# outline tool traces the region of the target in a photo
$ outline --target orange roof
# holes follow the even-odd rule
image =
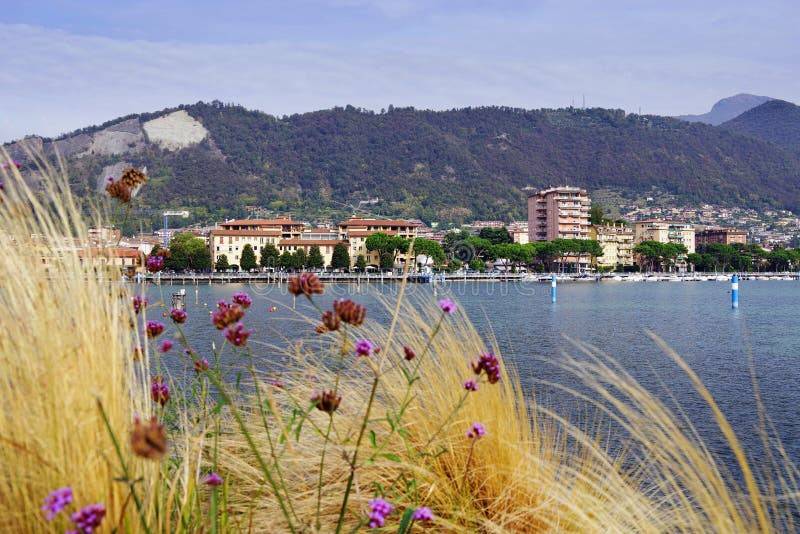
[[[100,257],[137,258],[144,255],[142,252],[135,248],[115,247],[111,247],[107,248],[87,248],[78,250],[78,255],[81,257],[89,256]]]
[[[276,237],[281,235],[281,230],[276,228],[262,228],[264,229],[244,230],[216,229],[211,231],[210,236],[242,236],[261,237],[259,236],[268,237]]]
[[[301,239],[293,238],[291,239],[284,239],[279,242],[279,246],[287,246],[306,245],[313,246],[315,245],[320,246],[325,245],[330,246],[334,246],[340,243],[345,243],[345,241],[328,239]]]
[[[239,219],[227,221],[220,224],[220,226],[237,225],[264,226],[274,226],[292,224],[298,225],[299,224],[303,224],[302,222],[294,221],[289,217],[280,217],[273,219]]]
[[[405,226],[416,227],[421,226],[421,223],[417,221],[405,220],[381,219],[374,219],[352,218],[339,224],[341,226]]]
[[[393,230],[352,230],[348,231],[348,236],[359,237],[366,237],[378,233],[383,233],[389,235],[395,235],[398,233]]]

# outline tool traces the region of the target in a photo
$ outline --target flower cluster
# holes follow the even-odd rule
[[[51,492],[45,500],[41,509],[44,513],[47,521],[52,521],[62,510],[73,502],[73,493],[71,487],[62,487]]]
[[[159,321],[147,321],[146,326],[146,333],[149,338],[154,338],[160,335],[164,331],[165,325]]]
[[[441,310],[446,314],[453,314],[456,310],[456,305],[454,301],[448,298],[445,298],[438,301],[438,305]]]
[[[245,329],[243,324],[240,322],[232,326],[228,326],[224,331],[224,334],[227,340],[233,345],[239,347],[246,345],[248,337],[253,332]]]
[[[134,426],[131,432],[130,439],[131,448],[136,455],[148,459],[153,459],[157,460],[161,458],[166,454],[167,448],[167,440],[165,427],[157,421],[156,417],[152,417],[150,421],[143,424],[139,418],[134,419]]]
[[[67,534],[91,534],[95,532],[102,522],[106,514],[106,508],[100,503],[88,505],[72,514],[71,519],[75,525],[76,529],[67,532]]]
[[[146,261],[146,269],[150,272],[154,273],[163,270],[165,266],[165,260],[164,256],[160,255],[154,255],[148,257]]]
[[[148,303],[147,299],[139,295],[135,295],[132,299],[133,308],[135,313],[138,314],[146,307]]]
[[[151,394],[153,401],[163,406],[170,400],[170,390],[168,384],[166,383],[161,375],[156,375],[151,382]]]
[[[290,278],[288,282],[288,291],[293,295],[297,296],[304,295],[310,299],[315,294],[323,294],[324,290],[323,284],[315,274],[311,273],[304,273]]]
[[[160,352],[165,353],[169,352],[173,347],[174,345],[173,341],[169,339],[163,339],[160,343],[158,348]]]
[[[243,308],[246,309],[250,307],[252,303],[252,299],[244,292],[236,292],[232,298],[232,302],[239,305]]]
[[[194,361],[194,368],[195,372],[200,373],[209,370],[209,361],[205,358],[200,358]]]
[[[413,511],[412,520],[418,522],[424,522],[433,521],[434,516],[430,508],[426,507],[420,507]]]
[[[184,324],[187,319],[187,313],[181,309],[173,308],[170,312],[170,316],[173,322],[177,324]]]
[[[207,485],[213,487],[220,486],[223,482],[223,478],[219,474],[215,472],[211,472],[205,478],[203,482]]]
[[[342,322],[354,326],[360,326],[364,321],[366,314],[366,308],[348,299],[339,299],[333,302],[333,310],[324,311],[321,318],[322,323],[316,327],[316,331],[321,334],[338,330]]]
[[[237,303],[229,304],[224,301],[219,301],[217,305],[217,310],[212,315],[212,322],[218,330],[222,330],[228,326],[238,322],[243,318],[245,314],[244,309]]]
[[[106,192],[112,197],[123,203],[128,203],[138,187],[146,183],[147,179],[146,175],[141,171],[132,167],[125,170],[119,180],[115,181],[113,177],[107,177]]]
[[[472,368],[475,374],[478,375],[485,371],[489,384],[496,384],[500,379],[500,372],[499,361],[495,355],[491,352],[481,353],[478,359],[472,362]]]
[[[416,354],[413,349],[408,346],[404,346],[403,348],[405,360],[410,361],[416,358]]]
[[[376,348],[374,344],[370,340],[366,339],[361,339],[356,343],[355,348],[356,355],[366,357],[370,356]]]
[[[381,498],[376,498],[369,501],[370,509],[368,527],[374,529],[383,527],[385,524],[386,517],[391,514],[394,509],[393,505],[387,501]]]
[[[480,438],[486,434],[485,428],[483,424],[476,422],[474,422],[466,434],[467,438],[476,440]]]
[[[311,398],[312,404],[313,402],[317,409],[326,413],[330,414],[337,410],[342,399],[341,395],[337,395],[334,391],[330,390],[329,391],[317,392]]]
[[[478,384],[476,380],[472,379],[469,379],[465,381],[463,385],[465,390],[469,391],[474,392],[478,390]]]

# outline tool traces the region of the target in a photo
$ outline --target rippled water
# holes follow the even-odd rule
[[[576,353],[564,335],[592,343],[619,361],[624,368],[663,399],[669,399],[668,389],[716,452],[728,458],[708,410],[682,372],[645,335],[646,328],[656,332],[681,355],[705,383],[744,442],[755,452],[758,448],[757,430],[758,418],[751,378],[751,365],[760,386],[766,410],[793,460],[800,460],[800,430],[798,412],[800,365],[800,337],[798,316],[800,297],[800,281],[747,281],[740,284],[740,309],[731,310],[729,284],[720,282],[654,283],[579,282],[559,284],[557,304],[551,304],[547,284],[454,282],[438,288],[437,295],[450,294],[462,305],[479,331],[489,339],[494,337],[505,359],[517,368],[524,386],[564,411],[571,409],[563,395],[538,383],[542,381],[555,381],[579,388],[574,379],[557,367],[565,352]],[[255,301],[247,322],[258,331],[254,336],[276,342],[309,336],[310,326],[298,321],[291,309],[293,300],[282,287],[233,285],[153,286],[149,289],[152,301],[163,295],[167,302],[172,291],[187,289],[188,333],[194,340],[221,339],[206,317],[217,301],[239,290],[247,291]],[[379,308],[375,297],[394,293],[395,284],[328,286],[323,306],[338,296],[348,295],[370,306],[372,317]],[[408,288],[423,298],[435,299],[431,285],[415,285]],[[297,310],[316,315],[303,299],[297,299]]]

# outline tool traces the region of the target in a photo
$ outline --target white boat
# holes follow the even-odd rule
[[[618,275],[616,275],[612,277],[613,282],[614,281],[622,281],[623,279],[623,277]]]
[[[726,275],[717,275],[715,278],[716,281],[728,281],[731,279]]]

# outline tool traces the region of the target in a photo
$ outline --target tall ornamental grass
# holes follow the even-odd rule
[[[546,404],[522,388],[514,370],[449,298],[431,302],[399,296],[386,302],[391,320],[373,321],[374,311],[351,299],[340,299],[324,310],[319,301],[326,288],[313,273],[292,277],[287,290],[314,309],[294,323],[293,342],[263,337],[249,314],[254,298],[242,291],[217,304],[210,316],[167,307],[163,298],[144,297],[141,286],[123,283],[117,270],[102,265],[103,250],[78,252],[87,241],[87,228],[60,172],[42,162],[45,190],[28,187],[12,164],[4,166],[0,202],[0,306],[0,395],[4,402],[0,420],[0,530],[18,532],[304,532],[752,532],[793,531],[798,510],[797,471],[771,430],[768,414],[762,412],[763,451],[749,455],[714,400],[691,369],[653,333],[654,353],[665,355],[683,369],[706,404],[736,463],[731,471],[705,443],[685,414],[653,395],[599,348],[574,340],[568,353],[553,356],[586,386],[580,391],[549,383],[594,412],[591,424],[576,424],[570,407]],[[147,178],[132,168],[105,188],[123,217]],[[210,319],[218,333],[211,339],[189,339],[185,325]],[[147,259],[149,271],[164,269],[164,252]],[[281,364],[265,365],[264,354],[282,350]]]

